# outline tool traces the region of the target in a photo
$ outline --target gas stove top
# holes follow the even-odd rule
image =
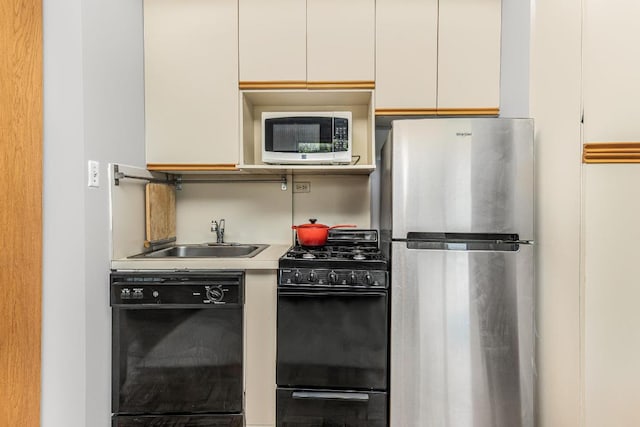
[[[319,247],[307,247],[299,245],[294,245],[279,259],[280,278],[279,285],[292,286],[298,285],[339,286],[355,287],[366,286],[386,286],[386,272],[388,268],[387,260],[381,252],[378,246],[378,234],[376,230],[335,230],[330,230],[326,245]]]
[[[340,261],[349,260],[361,261],[378,260],[383,259],[381,254],[377,247],[359,246],[325,246],[316,248],[312,248],[301,246],[292,246],[284,256],[284,258],[292,259]]]
[[[378,234],[376,230],[342,230],[335,229],[330,230],[326,245],[318,247],[307,247],[296,244],[289,249],[280,259],[280,267],[308,266],[313,267],[327,266],[329,269],[332,265],[338,268],[357,268],[386,269],[387,263],[378,246]]]

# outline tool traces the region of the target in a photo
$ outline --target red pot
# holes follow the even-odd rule
[[[345,224],[341,225],[328,226],[323,224],[316,224],[317,219],[310,219],[308,224],[294,225],[291,228],[296,230],[299,243],[304,246],[322,246],[326,243],[329,229],[344,227],[356,227],[356,225],[349,225]]]

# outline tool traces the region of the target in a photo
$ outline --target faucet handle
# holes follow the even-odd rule
[[[223,218],[219,220],[219,223],[217,223],[218,228],[223,232],[225,227],[225,219]]]

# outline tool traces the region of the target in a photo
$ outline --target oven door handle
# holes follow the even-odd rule
[[[341,296],[354,297],[383,297],[387,295],[386,292],[378,291],[360,291],[362,292],[354,291],[337,291],[333,292],[327,291],[306,291],[284,290],[280,290],[279,293],[280,296],[308,297],[323,297],[330,296],[337,297]]]
[[[331,400],[343,400],[350,401],[369,402],[369,395],[365,393],[343,392],[321,392],[301,391],[297,391],[292,393],[292,399],[308,399]]]

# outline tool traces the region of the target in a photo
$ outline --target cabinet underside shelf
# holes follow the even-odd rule
[[[189,171],[198,172],[204,172],[211,171],[209,172],[224,171],[238,171],[240,170],[237,165],[233,164],[164,164],[152,163],[147,165],[147,169],[150,171],[180,171],[185,172]]]

